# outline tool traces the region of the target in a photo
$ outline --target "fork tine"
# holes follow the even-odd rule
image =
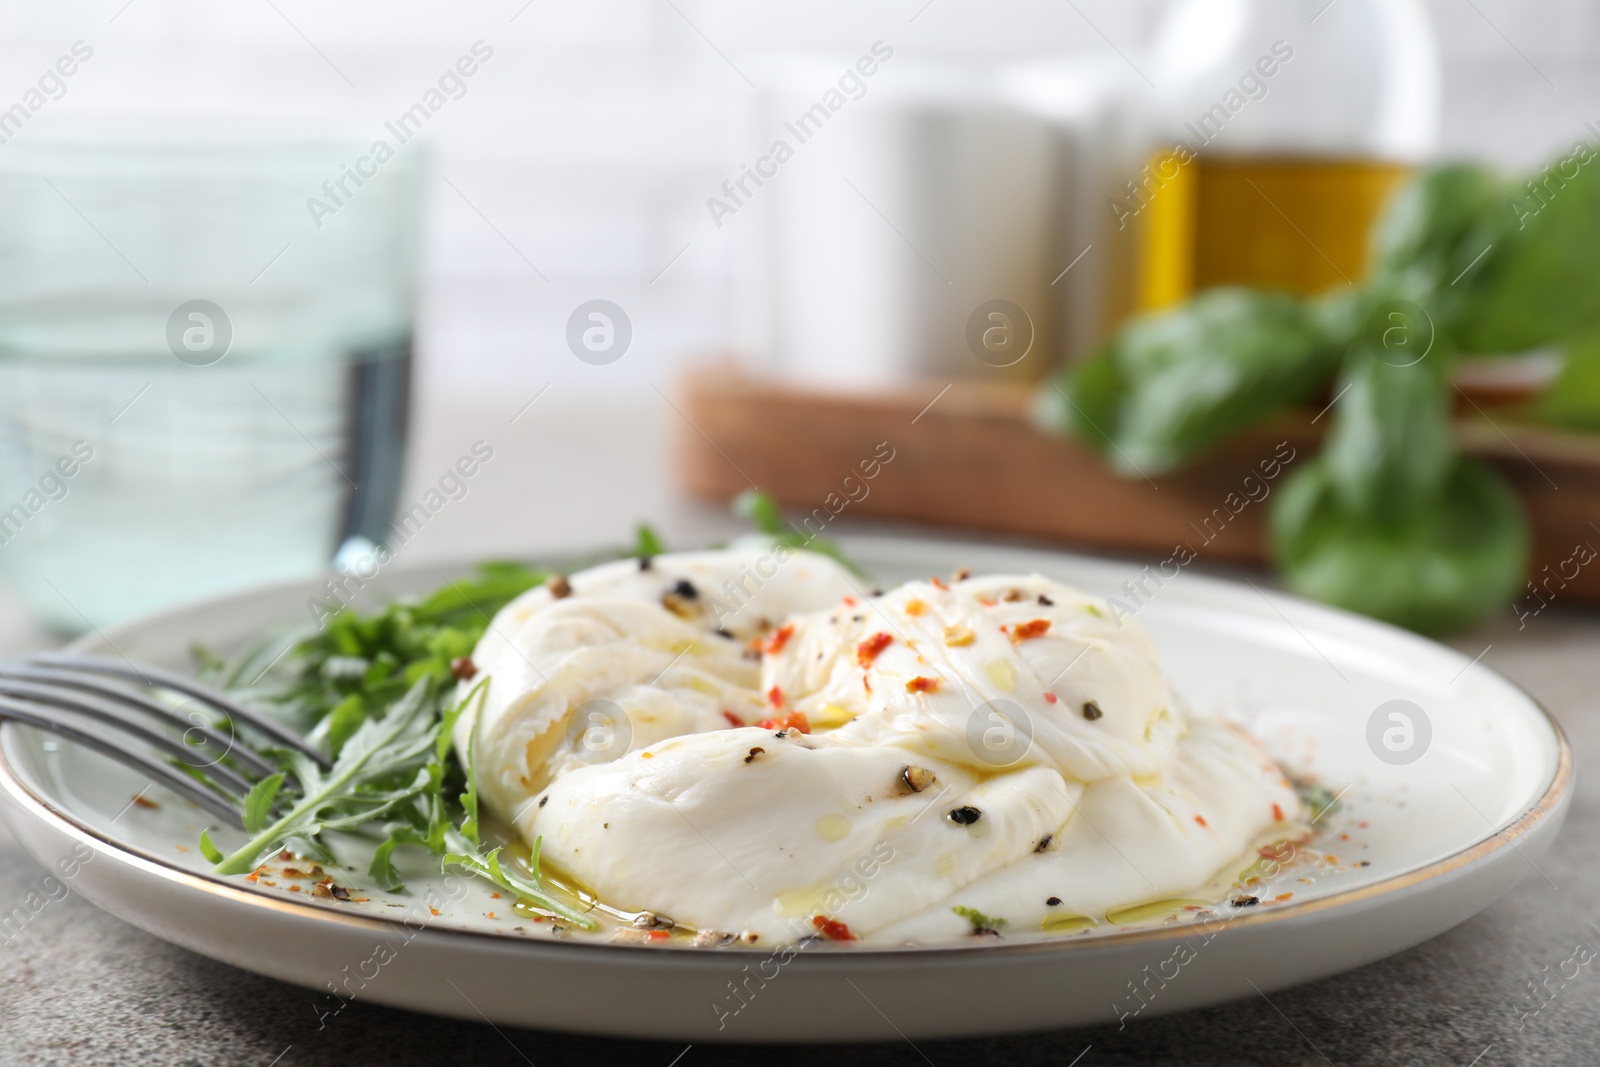
[[[16,680],[0,679],[0,694],[24,701],[33,706],[46,705],[72,712],[123,731],[213,778],[219,786],[224,786],[243,796],[251,790],[253,784],[231,768],[216,761],[204,766],[194,764],[192,749],[162,732],[119,714],[112,705],[96,699],[54,687]]]
[[[35,665],[70,670],[77,670],[126,679],[175,691],[205,702],[284,747],[294,749],[304,754],[325,770],[331,768],[331,761],[320,751],[291,729],[243,706],[220,692],[177,674],[152,667],[138,667],[99,657],[49,652],[30,654],[26,660]]]
[[[89,675],[24,665],[0,664],[0,692],[6,692],[9,682],[28,683],[13,696],[37,696],[39,687],[59,687],[87,693],[126,705],[132,710],[144,712],[161,721],[184,727],[186,738],[190,730],[198,733],[220,754],[233,756],[259,774],[270,775],[278,769],[238,737],[225,735],[209,725],[184,719],[178,710],[124,686]]]
[[[95,733],[68,722],[49,709],[36,707],[15,699],[0,696],[0,719],[27,725],[62,737],[85,746],[159,782],[173,792],[188,799],[235,828],[243,829],[242,819],[231,801],[225,796],[168,764],[141,754],[134,750],[121,747]]]

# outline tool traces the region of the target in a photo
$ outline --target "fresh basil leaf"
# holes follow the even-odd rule
[[[1398,342],[1392,347],[1362,344],[1350,354],[1343,379],[1336,383],[1337,402],[1333,408],[1333,422],[1322,454],[1327,474],[1345,509],[1354,514],[1388,518],[1401,514],[1420,498],[1433,498],[1454,465],[1456,453],[1452,435],[1447,360],[1442,352],[1416,353],[1411,342]],[[1416,363],[1404,363],[1415,355]]]
[[[1472,275],[1483,263],[1474,259],[1494,240],[1495,227],[1509,200],[1507,185],[1485,166],[1463,163],[1427,168],[1408,181],[1391,197],[1372,234],[1374,287],[1427,306],[1433,313],[1449,319],[1451,309],[1466,299]]]
[[[1532,414],[1540,421],[1560,428],[1589,432],[1600,432],[1600,334],[1569,343],[1564,347],[1562,368],[1556,378],[1535,403]]]
[[[1318,458],[1294,474],[1279,491],[1271,516],[1271,539],[1277,561],[1288,586],[1297,593],[1423,632],[1438,632],[1469,625],[1497,606],[1510,604],[1524,581],[1529,553],[1529,527],[1520,502],[1500,475],[1474,460],[1458,459],[1435,496],[1416,500],[1401,514],[1379,520],[1346,507],[1325,462]]]
[[[1507,186],[1500,202],[1489,207],[1488,224],[1473,239],[1484,244],[1461,248],[1457,261],[1493,244],[1480,261],[1454,288],[1464,288],[1459,315],[1454,317],[1451,330],[1462,351],[1477,353],[1516,353],[1573,336],[1600,321],[1600,160],[1592,147],[1579,143],[1570,154],[1519,186]]]
[[[1042,428],[1061,434],[1074,436],[1111,457],[1115,457],[1115,440],[1111,433],[1119,424],[1121,406],[1127,396],[1129,385],[1121,370],[1114,345],[1108,345],[1078,363],[1036,393],[1033,407],[1034,421]]]
[[[1101,354],[1040,391],[1044,425],[1070,428],[1088,443],[1102,449],[1108,462],[1122,473],[1151,475],[1173,470],[1230,436],[1287,406],[1308,400],[1324,387],[1337,369],[1343,338],[1329,334],[1329,321],[1318,305],[1285,294],[1224,287],[1207,291],[1174,310],[1130,321]]]

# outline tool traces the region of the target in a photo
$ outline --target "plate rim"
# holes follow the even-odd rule
[[[359,929],[390,932],[402,928],[431,940],[461,941],[539,955],[614,950],[632,959],[679,963],[727,961],[728,954],[685,945],[637,945],[617,942],[516,937],[492,931],[425,925],[415,929],[383,916],[351,913],[311,900],[291,900],[218,876],[190,871],[106,836],[29,786],[9,756],[21,733],[39,732],[12,722],[0,722],[0,789],[16,807],[61,835],[146,874],[241,906]],[[1575,757],[1565,730],[1542,702],[1492,667],[1483,667],[1536,710],[1556,744],[1554,772],[1536,800],[1515,818],[1454,853],[1372,884],[1231,917],[1219,933],[1260,928],[1397,894],[1450,874],[1510,847],[1517,850],[1519,839],[1539,829],[1570,803],[1575,779]],[[1107,932],[1090,937],[975,944],[823,946],[825,950],[796,953],[790,963],[805,957],[807,968],[939,958],[1003,957],[1074,954],[1151,942],[1183,940],[1189,927],[1160,926]],[[320,575],[248,586],[213,597],[190,601],[120,623],[113,631],[156,623],[232,600],[273,591],[306,588]],[[914,537],[857,535],[848,540],[886,545],[911,541],[956,552],[965,547],[1039,553],[1102,566],[1117,562],[1107,558],[1037,546],[918,539]],[[1269,600],[1274,597],[1347,624],[1354,621],[1425,642],[1465,658],[1463,654],[1421,635],[1277,590],[1256,590]],[[397,568],[396,573],[472,568],[478,560],[450,558]],[[110,638],[98,630],[75,639],[66,648],[77,651]],[[1200,583],[1228,589],[1245,583],[1197,573]],[[552,559],[580,558],[582,553],[555,550],[542,554]],[[758,955],[760,950],[739,950],[739,957]]]

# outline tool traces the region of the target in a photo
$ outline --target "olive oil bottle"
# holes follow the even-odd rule
[[[1153,148],[1143,168],[1110,200],[1114,226],[1132,237],[1125,252],[1133,262],[1120,314],[1160,310],[1210,286],[1240,284],[1312,294],[1361,281],[1367,261],[1369,233],[1388,196],[1401,180],[1436,149],[1439,101],[1437,51],[1421,0],[1188,0],[1175,8],[1160,29],[1149,67],[1155,87]]]

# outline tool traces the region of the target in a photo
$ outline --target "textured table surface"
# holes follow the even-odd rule
[[[1471,656],[1511,677],[1552,710],[1572,738],[1580,770],[1575,805],[1558,843],[1514,893],[1479,916],[1430,942],[1355,972],[1303,987],[1188,1014],[1137,1020],[1130,1025],[1019,1037],[909,1045],[886,1022],[883,1045],[759,1048],[614,1041],[511,1029],[433,1018],[355,1002],[319,1032],[312,993],[190,954],[110,917],[74,895],[48,905],[13,937],[0,932],[0,1064],[385,1064],[616,1064],[692,1067],[759,1061],[770,1064],[958,1065],[988,1063],[1094,1066],[1143,1063],[1206,1065],[1431,1064],[1488,1067],[1506,1064],[1592,1064],[1600,1060],[1600,976],[1589,966],[1564,983],[1556,975],[1579,943],[1600,951],[1600,792],[1581,772],[1600,752],[1600,615],[1551,608],[1520,630],[1501,620],[1451,642]],[[639,491],[627,497],[631,514],[665,515],[683,545],[717,527],[716,518],[671,501],[661,460],[640,465],[630,453],[625,479]],[[42,870],[0,829],[0,911],[7,911],[37,888]],[[447,423],[424,428],[419,467],[428,470],[471,430]],[[29,629],[16,606],[0,602],[0,653],[49,640]],[[478,488],[477,509],[514,516],[526,484]],[[623,516],[598,515],[594,527],[545,530],[544,536],[577,544],[590,535],[614,538]],[[440,541],[439,552],[492,550],[465,534]],[[1529,1018],[1529,982],[1546,982],[1554,997]],[[631,435],[656,431],[655,416],[627,415]],[[531,456],[552,442],[539,431],[522,442]],[[557,438],[568,428],[555,421],[547,432]]]

